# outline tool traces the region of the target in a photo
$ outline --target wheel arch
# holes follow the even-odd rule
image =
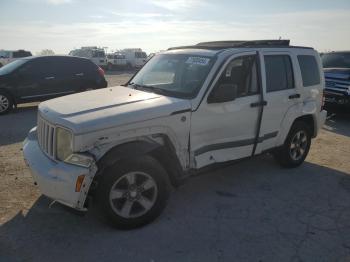
[[[114,165],[118,162],[127,159],[144,155],[150,155],[160,162],[160,163],[167,172],[170,181],[172,185],[176,187],[182,184],[184,173],[180,161],[177,156],[174,146],[169,138],[164,134],[157,134],[152,136],[154,138],[158,138],[158,140],[137,140],[125,142],[121,144],[116,145],[108,150],[97,162],[98,172],[96,176],[95,175],[96,179],[102,175],[104,171]]]
[[[13,104],[16,105],[18,101],[17,100],[15,95],[7,88],[0,88],[0,92],[3,92],[10,96],[10,100],[11,99]]]

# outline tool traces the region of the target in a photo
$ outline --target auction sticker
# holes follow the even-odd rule
[[[204,66],[208,65],[208,64],[210,60],[209,58],[201,57],[189,57],[186,61],[185,63],[190,64],[192,64]]]

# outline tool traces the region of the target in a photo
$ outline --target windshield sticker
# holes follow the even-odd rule
[[[186,61],[185,63],[190,64],[192,64],[204,66],[208,65],[208,64],[210,60],[209,58],[199,57],[189,57]]]

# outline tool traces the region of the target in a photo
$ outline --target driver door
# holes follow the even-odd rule
[[[249,52],[242,54],[233,56],[223,67],[214,82],[214,86],[207,97],[204,98],[197,111],[193,112],[191,126],[191,149],[195,162],[195,167],[200,168],[210,164],[232,160],[246,157],[252,154],[257,129],[259,113],[259,92],[258,71],[258,62],[256,52]],[[225,92],[217,92],[221,87],[225,88]]]

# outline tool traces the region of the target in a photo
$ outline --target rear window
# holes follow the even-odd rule
[[[270,92],[283,90],[290,89],[294,88],[294,81],[292,65],[290,57],[287,55],[268,55],[264,57],[265,62],[266,78],[267,92]]]
[[[316,60],[314,56],[308,55],[299,55],[298,58],[299,63],[302,76],[303,84],[304,87],[316,85],[320,84],[320,77],[319,68]]]

